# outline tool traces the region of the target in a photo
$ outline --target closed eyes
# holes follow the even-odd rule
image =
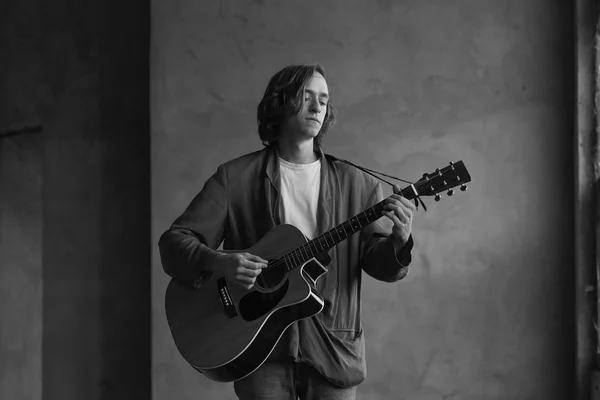
[[[329,97],[327,93],[322,92],[318,94],[319,102],[320,106],[326,106],[328,102],[327,101]],[[305,102],[310,101],[312,97],[313,98],[317,97],[317,93],[309,89],[305,89],[305,96],[304,100]]]

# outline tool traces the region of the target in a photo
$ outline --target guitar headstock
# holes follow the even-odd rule
[[[414,184],[415,188],[420,196],[435,196],[435,200],[439,201],[441,197],[440,197],[439,193],[446,191],[449,196],[454,194],[453,188],[460,186],[460,190],[463,191],[467,190],[466,182],[467,183],[471,181],[471,177],[464,164],[461,160],[455,163],[451,161],[448,166],[441,169],[437,169],[433,172],[428,174],[424,174],[422,178]]]

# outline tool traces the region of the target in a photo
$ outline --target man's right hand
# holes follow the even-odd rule
[[[218,259],[219,266],[217,267],[220,273],[226,277],[228,281],[241,287],[250,290],[254,285],[256,278],[261,272],[263,268],[267,267],[268,261],[261,258],[261,257],[245,252],[241,253],[221,253]]]

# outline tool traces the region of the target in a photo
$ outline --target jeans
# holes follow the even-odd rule
[[[313,368],[305,364],[290,362],[286,363],[274,362],[265,362],[262,366],[250,375],[240,380],[234,382],[234,390],[240,400],[349,400],[355,400],[356,387],[342,388],[331,383]]]

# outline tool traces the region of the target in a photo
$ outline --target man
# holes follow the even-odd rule
[[[159,243],[164,270],[171,277],[201,285],[215,273],[223,275],[232,283],[250,289],[268,261],[247,253],[223,253],[215,250],[223,240],[223,249],[248,249],[277,224],[293,224],[310,240],[384,199],[380,182],[356,168],[332,159],[321,151],[321,138],[335,122],[336,112],[331,102],[323,68],[318,65],[292,65],[281,70],[271,78],[258,109],[258,131],[265,148],[221,165],[184,212],[161,237]],[[412,240],[411,229],[415,205],[396,193],[386,200],[383,213],[387,218],[381,218],[334,247],[329,253],[331,259],[327,271],[317,282],[317,288],[325,302],[324,310],[315,316],[301,320],[289,327],[266,362],[252,374],[234,383],[234,389],[240,399],[354,399],[357,385],[365,379],[366,371],[360,301],[362,271],[381,281],[394,282],[406,276],[411,259]]]

